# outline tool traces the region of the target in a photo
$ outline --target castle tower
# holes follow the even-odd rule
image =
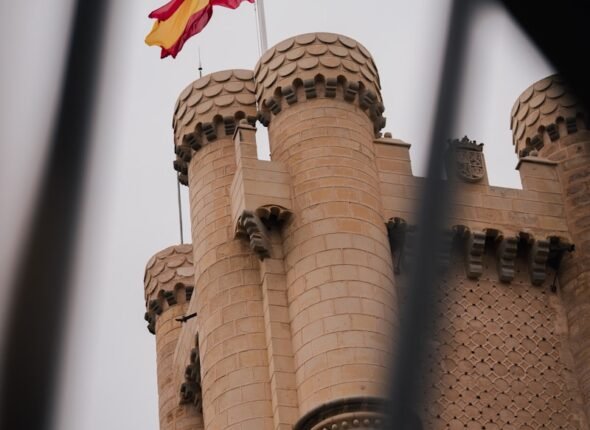
[[[354,40],[336,34],[318,33],[301,35],[284,41],[264,53],[255,70],[256,91],[260,121],[268,127],[272,161],[285,164],[291,181],[293,218],[282,233],[298,403],[301,418],[295,425],[294,429],[336,428],[349,419],[366,419],[370,428],[374,425],[372,411],[380,408],[386,380],[386,367],[391,361],[390,349],[392,328],[397,314],[392,264],[382,211],[374,139],[384,123],[378,73],[369,52]]]
[[[200,371],[205,429],[243,428],[272,429],[272,412],[267,353],[258,264],[246,243],[235,239],[235,226],[232,222],[231,212],[230,189],[237,167],[234,134],[241,119],[253,124],[256,116],[253,77],[251,70],[229,70],[206,75],[189,86],[180,95],[174,115],[175,149],[178,157],[175,165],[189,189],[195,280],[195,296],[188,311],[197,313],[197,318],[187,323],[179,348],[185,348],[196,332],[199,341]],[[181,355],[188,356],[188,350]]]
[[[425,179],[412,175],[408,143],[379,132],[385,124],[378,73],[370,54],[358,42],[336,34],[314,33],[287,39],[263,54],[255,69],[217,72],[199,79],[181,93],[173,115],[175,167],[190,196],[192,245],[172,247],[157,254],[147,267],[145,278],[148,328],[156,334],[161,429],[319,430],[383,428],[384,397],[398,314],[397,281],[403,282],[410,264],[420,264],[413,252],[411,238],[419,228],[414,211]],[[438,324],[429,342],[432,353],[423,374],[427,380],[423,409],[413,411],[427,429],[569,428],[587,430],[590,399],[590,296],[588,272],[590,265],[590,197],[590,136],[583,111],[556,76],[538,82],[522,94],[512,111],[512,126],[523,190],[491,186],[487,180],[483,145],[466,137],[451,141],[447,160],[457,177],[455,210],[446,227],[448,240],[439,257],[446,271],[441,273]],[[268,127],[271,161],[257,160],[255,120]],[[560,289],[553,283],[557,273]]]
[[[586,416],[590,418],[590,135],[587,111],[579,104],[563,80],[556,74],[537,82],[524,91],[513,107],[511,119],[515,149],[522,161],[529,160],[534,157],[541,158],[556,165],[558,181],[547,183],[539,176],[531,185],[544,192],[548,188],[555,188],[562,194],[565,220],[576,247],[575,251],[564,258],[559,269],[560,293],[567,315],[569,338],[575,365],[575,371],[585,405]]]
[[[203,429],[202,415],[199,407],[195,407],[187,402],[179,403],[178,396],[178,388],[183,380],[175,371],[174,361],[177,345],[182,326],[178,319],[185,316],[193,292],[194,278],[194,272],[191,245],[179,245],[169,247],[157,253],[151,258],[146,267],[144,282],[145,286],[145,297],[147,310],[145,318],[148,322],[148,328],[156,337],[158,389],[159,393],[160,430],[178,430]],[[190,400],[198,402],[198,397]],[[197,391],[197,387],[192,387],[193,391]]]

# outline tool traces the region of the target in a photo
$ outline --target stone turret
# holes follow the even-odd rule
[[[358,42],[337,34],[318,33],[298,36],[281,42],[264,54],[255,69],[256,91],[261,120],[268,128],[272,160],[285,163],[291,179],[293,220],[282,232],[299,410],[302,417],[294,427],[299,430],[340,425],[345,413],[356,413],[358,419],[372,420],[385,391],[386,367],[390,361],[391,333],[397,313],[392,264],[381,207],[379,180],[373,141],[384,123],[379,76],[370,53]]]
[[[590,417],[590,199],[590,134],[589,125],[590,117],[560,76],[554,75],[537,82],[525,90],[516,102],[512,111],[511,123],[514,134],[514,143],[522,163],[539,161],[553,166],[555,180],[547,184],[537,181],[537,187],[556,187],[562,194],[564,205],[564,216],[577,250],[564,258],[559,269],[561,295],[566,311],[568,326],[568,333],[575,365],[575,371],[584,399],[586,416]],[[537,174],[538,179],[543,179]]]
[[[230,189],[237,167],[234,135],[241,120],[254,124],[256,116],[253,77],[251,70],[229,70],[211,74],[198,79],[181,93],[174,116],[175,146],[181,173],[189,187],[189,191],[195,275],[195,287],[198,294],[188,311],[199,314],[195,321],[187,323],[184,343],[192,343],[192,338],[198,332],[204,416],[206,428],[229,428],[235,425],[251,426],[249,428],[269,428],[272,421],[271,395],[268,379],[268,366],[261,293],[259,288],[260,278],[255,257],[245,242],[234,240],[235,227],[232,223]],[[188,349],[183,356],[190,356]]]
[[[194,272],[191,245],[175,245],[167,248],[157,253],[151,258],[146,267],[144,280],[146,305],[147,311],[144,318],[148,321],[148,328],[156,337],[159,402],[160,430],[203,429],[202,415],[200,408],[178,403],[178,388],[181,383],[181,379],[175,370],[175,351],[183,324],[178,319],[185,317],[194,288]]]

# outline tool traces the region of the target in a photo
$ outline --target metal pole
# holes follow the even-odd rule
[[[68,43],[65,70],[47,158],[24,249],[19,261],[12,287],[12,294],[0,358],[0,429],[47,430],[51,428],[55,405],[57,377],[72,289],[71,276],[74,261],[87,160],[90,147],[96,91],[99,75],[109,1],[91,1],[77,0],[74,4],[73,24]]]
[[[256,0],[256,8],[258,21],[258,25],[260,44],[260,48],[262,53],[266,52],[268,48],[268,44],[267,37],[265,16],[264,7],[264,0]]]
[[[420,228],[414,245],[417,250],[408,283],[406,300],[400,310],[401,314],[399,330],[396,342],[397,351],[390,379],[390,404],[388,422],[384,428],[393,428],[403,430],[415,430],[423,428],[418,419],[422,398],[420,390],[422,371],[421,367],[428,352],[428,340],[435,320],[438,271],[438,257],[443,245],[443,233],[446,222],[452,208],[452,181],[446,181],[442,178],[445,143],[452,133],[457,110],[456,98],[459,93],[464,68],[465,50],[468,34],[467,29],[474,9],[484,1],[462,0],[454,0],[451,4],[451,10],[444,62],[439,87],[434,125],[431,133],[428,169],[418,211],[418,224]]]
[[[199,74],[199,78],[202,78],[203,66],[202,68],[201,54],[200,45],[198,48],[198,56],[199,64],[198,68]]]
[[[178,173],[176,179],[177,187],[178,211],[179,220],[180,236],[180,243],[184,245],[183,234],[183,222],[182,213],[181,194],[179,177]]]

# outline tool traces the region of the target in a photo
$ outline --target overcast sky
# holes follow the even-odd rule
[[[160,249],[179,242],[171,121],[174,103],[180,91],[197,77],[197,54],[199,46],[205,73],[232,68],[253,68],[258,58],[254,5],[245,3],[235,11],[218,8],[206,29],[188,42],[176,60],[159,60],[159,49],[147,47],[142,41],[152,25],[146,15],[165,0],[113,0],[95,118],[93,145],[85,191],[84,219],[80,231],[75,275],[76,294],[71,311],[58,428],[65,430],[158,429],[154,337],[148,333],[143,316],[143,271],[148,258]],[[380,0],[265,0],[269,46],[296,34],[317,31],[344,33],[365,45],[373,55],[382,80],[388,132],[410,143],[414,174],[422,174],[450,2],[441,0],[386,1]],[[0,203],[2,210],[0,232],[0,303],[4,303],[9,270],[12,266],[42,159],[62,66],[64,40],[67,35],[72,0],[11,2],[0,35],[0,48],[4,58],[0,83]],[[470,40],[469,63],[456,138],[466,135],[483,143],[491,185],[520,188],[509,126],[509,115],[514,100],[529,85],[553,72],[550,67],[500,7],[488,6],[475,19]],[[185,239],[190,242],[186,197],[184,189]],[[259,148],[259,154],[268,154],[268,148]]]

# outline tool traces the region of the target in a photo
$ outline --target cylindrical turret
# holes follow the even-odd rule
[[[336,34],[318,33],[298,36],[281,42],[263,55],[255,70],[256,92],[259,105],[259,118],[268,127],[272,161],[284,162],[291,176],[294,219],[283,231],[285,258],[299,406],[302,418],[295,427],[300,430],[339,424],[341,414],[357,412],[356,421],[365,419],[374,426],[372,411],[376,409],[385,390],[386,367],[390,362],[391,330],[397,315],[392,265],[385,225],[382,216],[378,174],[373,139],[384,124],[378,72],[368,51],[354,40]]]
[[[147,264],[144,281],[147,312],[148,329],[156,335],[157,363],[157,374],[159,397],[160,430],[183,430],[203,428],[202,414],[200,408],[190,404],[181,404],[179,389],[182,383],[175,371],[175,352],[182,325],[177,319],[185,315],[193,292],[194,274],[191,245],[176,245],[165,249],[154,255]]]
[[[539,157],[547,158],[558,163],[556,167],[563,196],[566,221],[576,247],[575,251],[564,258],[558,272],[561,290],[561,296],[566,310],[571,348],[574,358],[576,375],[584,398],[586,415],[590,418],[590,132],[588,128],[588,115],[559,76],[554,75],[537,82],[524,91],[516,102],[512,111],[511,123],[517,153],[522,157],[537,153]],[[544,182],[538,181],[537,187],[542,187]]]
[[[233,137],[238,121],[245,119],[253,125],[256,115],[253,75],[249,70],[228,70],[205,76],[187,87],[180,96],[174,116],[175,144],[178,157],[175,166],[181,173],[181,180],[189,185],[195,276],[195,302],[191,307],[197,314],[203,400],[203,414],[207,429],[245,428],[260,429],[272,429],[272,411],[268,364],[258,262],[246,243],[235,239],[235,226],[231,222],[230,188],[236,168],[236,153]]]

